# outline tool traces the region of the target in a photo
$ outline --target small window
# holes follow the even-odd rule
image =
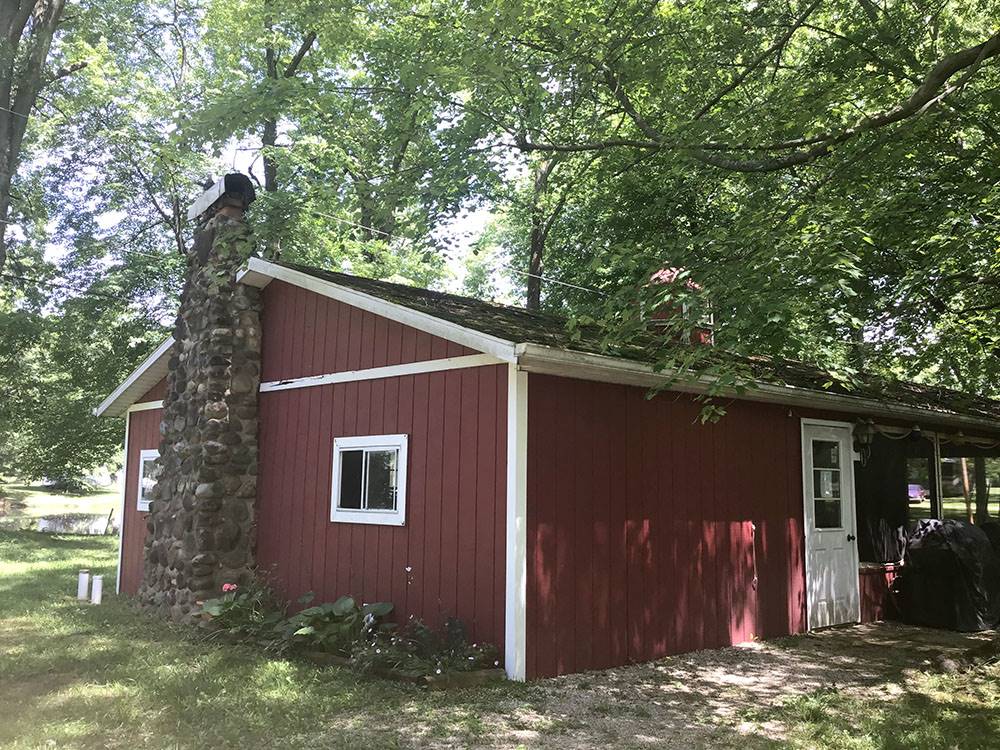
[[[812,440],[813,462],[813,487],[814,515],[815,528],[842,528],[842,514],[840,444],[836,441]]]
[[[382,435],[374,436],[336,438],[334,442],[334,455],[331,521],[336,522],[405,525],[405,496],[407,435]]]
[[[140,451],[138,473],[137,510],[144,512],[150,511],[150,494],[156,482],[160,472],[160,466],[157,460],[159,456],[158,449]]]

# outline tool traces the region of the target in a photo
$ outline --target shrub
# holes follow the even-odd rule
[[[365,604],[359,607],[351,596],[342,596],[335,601],[307,608],[289,618],[285,626],[286,637],[294,644],[349,657],[357,646],[373,639],[378,633],[387,631],[393,627],[382,620],[394,610],[392,603],[382,602]],[[309,601],[311,594],[302,599]]]
[[[371,640],[359,645],[352,657],[352,663],[359,671],[388,670],[415,677],[499,667],[498,649],[491,644],[468,643],[465,627],[458,618],[449,618],[441,630],[431,629],[420,620],[412,618],[407,624],[396,632],[379,632]]]
[[[222,596],[203,602],[201,611],[215,628],[215,632],[224,632],[234,636],[250,638],[268,647],[280,650],[282,646],[281,627],[285,620],[285,606],[266,583],[255,577],[245,584],[227,583],[222,586]]]

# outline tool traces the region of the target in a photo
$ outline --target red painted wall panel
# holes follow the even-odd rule
[[[150,449],[159,449],[160,441],[160,423],[163,409],[149,409],[128,414],[129,423],[127,459],[125,469],[125,492],[124,515],[122,526],[123,541],[122,560],[121,591],[131,595],[136,594],[143,575],[143,556],[146,533],[146,521],[147,513],[138,511],[136,506],[138,486],[139,457],[140,451]]]
[[[142,403],[154,401],[162,401],[166,396],[166,379],[165,377],[152,387],[141,397],[136,399],[135,403]]]
[[[861,566],[859,577],[860,583],[861,622],[865,623],[890,619],[894,619],[898,616],[891,592],[894,581],[898,574],[898,566],[891,564],[879,565],[870,564]]]
[[[499,365],[265,393],[261,393],[257,560],[262,569],[271,570],[278,590],[291,600],[310,590],[325,602],[347,593],[365,601],[392,600],[400,621],[413,614],[436,626],[444,616],[457,615],[471,627],[472,637],[502,645],[504,612],[506,416],[506,369]],[[330,522],[333,441],[336,436],[407,433],[408,437],[407,519],[404,528]],[[272,344],[265,338],[265,362]]]
[[[649,401],[645,389],[531,374],[529,378],[528,456],[528,675],[535,678],[658,658],[667,654],[802,631],[805,626],[799,419],[789,417],[787,407],[741,402],[728,404],[728,414],[716,425],[701,425],[697,419],[700,406],[687,396],[667,393]]]
[[[266,350],[262,365],[262,381],[271,381],[473,354],[477,353],[463,346],[283,282],[273,280],[263,291],[262,341]]]

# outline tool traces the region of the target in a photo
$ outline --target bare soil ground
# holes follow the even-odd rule
[[[889,700],[901,694],[908,679],[918,672],[937,670],[943,658],[959,660],[966,650],[995,636],[991,633],[967,634],[887,623],[830,629],[805,635],[671,657],[652,663],[537,682],[543,697],[536,710],[504,718],[496,723],[498,745],[559,748],[582,747],[768,747],[781,744],[787,729],[779,720],[762,725],[742,720],[748,710],[776,706],[794,696],[829,689],[867,699]]]

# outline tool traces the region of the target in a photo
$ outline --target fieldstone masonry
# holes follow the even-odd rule
[[[258,398],[260,375],[260,290],[236,282],[236,273],[252,252],[253,239],[241,216],[251,197],[225,194],[213,206],[187,257],[188,268],[175,328],[161,428],[160,469],[147,522],[144,580],[138,594],[142,605],[174,620],[190,621],[199,601],[218,595],[223,583],[248,581],[254,561],[256,483],[258,470]]]

